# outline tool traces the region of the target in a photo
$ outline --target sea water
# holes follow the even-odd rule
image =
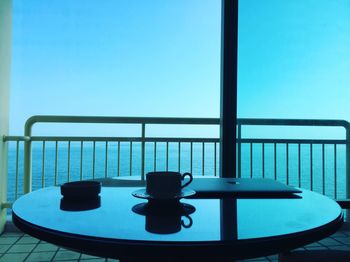
[[[252,144],[241,144],[241,162],[240,169],[241,177],[262,177],[274,179],[291,185],[313,190],[327,195],[333,198],[345,198],[345,146],[339,145],[335,149],[334,145],[325,145],[323,154],[321,145],[312,145],[312,151],[309,144],[300,144],[300,157],[297,143],[288,145],[288,153],[286,144],[277,144],[276,148],[271,144]],[[142,167],[142,146],[140,142],[119,142],[107,142],[96,142],[94,147],[93,142],[83,142],[83,148],[81,142],[59,142],[56,151],[55,142],[46,142],[44,148],[42,142],[33,142],[32,151],[32,190],[76,180],[106,177],[122,177],[131,176],[140,178]],[[149,142],[145,144],[145,173],[156,170],[160,171],[167,170],[171,171],[190,172],[195,176],[219,176],[219,145],[214,143],[183,143],[179,147],[178,143]],[[10,143],[8,157],[8,201],[13,201],[23,193],[23,144],[20,145],[17,153],[15,144]],[[16,158],[18,158],[18,166],[16,167]],[[16,173],[18,178],[16,183]]]

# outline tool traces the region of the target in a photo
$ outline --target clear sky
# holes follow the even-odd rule
[[[13,51],[10,129],[13,135],[22,135],[25,119],[36,114],[128,116],[220,117],[220,60],[221,0],[14,0],[13,27]],[[287,118],[350,119],[350,0],[240,0],[239,8],[238,116],[254,118]]]

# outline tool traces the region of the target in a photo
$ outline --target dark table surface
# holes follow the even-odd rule
[[[134,197],[130,194],[139,188],[129,188],[103,187],[98,201],[88,203],[84,200],[84,205],[75,206],[83,210],[77,211],[73,205],[62,202],[62,198],[59,187],[48,187],[23,196],[13,204],[13,220],[18,227],[27,233],[52,243],[90,254],[127,260],[142,258],[162,259],[167,258],[194,258],[207,259],[246,258],[272,254],[285,251],[316,241],[333,233],[341,226],[343,219],[342,210],[336,202],[322,195],[305,190],[299,194],[300,198],[238,199],[229,198],[221,199],[182,199],[181,203],[188,204],[184,207],[166,208],[164,212],[159,212],[152,207],[143,204],[148,201]]]

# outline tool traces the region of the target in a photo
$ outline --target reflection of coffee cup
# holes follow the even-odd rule
[[[185,173],[182,175],[178,172],[151,172],[146,175],[146,192],[150,195],[155,198],[161,198],[165,199],[172,198],[180,194],[181,193],[181,189],[188,185],[192,182],[193,178],[190,173]],[[182,185],[182,180],[187,176],[189,177],[189,181],[188,181]]]
[[[171,201],[159,201],[152,204],[150,202],[146,203],[141,203],[136,205],[132,207],[133,212],[137,214],[145,216],[146,220],[145,230],[149,232],[159,234],[169,234],[179,232],[183,228],[190,228],[193,223],[192,219],[190,215],[195,212],[195,207],[189,204]]]
[[[184,215],[188,220],[187,224],[183,219],[182,220],[180,215],[178,216],[166,216],[148,215],[150,216],[146,216],[146,230],[149,232],[159,234],[169,234],[178,232],[181,230],[181,226],[185,228],[187,228],[191,227],[193,222],[191,217],[187,215]]]

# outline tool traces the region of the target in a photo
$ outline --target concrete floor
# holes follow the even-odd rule
[[[91,256],[67,250],[32,237],[21,232],[9,222],[4,233],[0,237],[0,262],[45,261],[84,261],[88,262],[101,261],[119,261],[117,260]],[[350,261],[350,222],[346,222],[340,230],[331,236],[322,240],[295,250],[279,259],[282,261]],[[265,257],[247,260],[245,261],[278,261],[278,255]]]

